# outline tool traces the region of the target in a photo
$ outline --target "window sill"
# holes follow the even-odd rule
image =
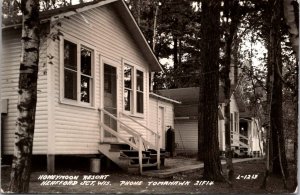
[[[59,103],[65,105],[74,106],[78,107],[83,108],[94,110],[96,110],[96,107],[91,105],[91,104],[80,103],[76,101],[72,101],[63,99],[64,100],[60,100]]]
[[[127,111],[123,111],[124,114],[131,117],[135,118],[139,118],[144,119],[145,117],[145,115],[143,114],[136,114],[138,113],[134,114],[133,114]]]

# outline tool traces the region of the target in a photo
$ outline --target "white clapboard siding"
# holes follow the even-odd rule
[[[84,45],[93,47],[95,56],[95,70],[94,74],[95,94],[92,98],[96,98],[94,108],[87,108],[60,103],[60,58],[59,60],[60,41],[53,41],[49,50],[54,57],[53,61],[53,92],[53,101],[54,107],[53,116],[54,138],[53,145],[55,154],[94,154],[98,153],[98,145],[100,141],[99,114],[98,110],[101,106],[101,82],[103,75],[101,68],[104,65],[100,63],[105,59],[113,60],[118,66],[117,71],[118,97],[117,101],[119,111],[123,111],[123,74],[122,61],[143,68],[144,72],[144,117],[134,117],[137,120],[147,126],[148,114],[148,103],[149,99],[148,86],[148,64],[127,28],[111,5],[106,5],[101,7],[92,9],[72,16],[68,19],[61,19],[62,24],[61,31],[65,36],[79,41]],[[147,137],[146,131],[138,125],[123,117],[122,120],[127,124],[143,134],[144,137]],[[119,130],[122,135],[129,138],[130,136],[125,131]]]
[[[196,152],[198,147],[198,121],[196,120],[175,120],[175,136],[176,150],[179,152]]]
[[[4,120],[3,139],[3,144],[4,154],[13,154],[14,146],[14,135],[16,126],[18,94],[18,88],[19,72],[21,49],[21,29],[10,29],[8,30],[3,30],[2,39],[2,52],[1,77],[1,99],[8,99],[8,113]],[[40,48],[40,58],[39,65],[37,103],[36,115],[35,130],[33,148],[33,154],[43,154],[47,152],[48,127],[47,92],[47,75],[45,67],[46,59],[46,55],[47,45],[44,39],[42,38]]]
[[[235,97],[233,95],[231,98],[230,107],[230,111],[233,115],[233,124],[235,127],[235,122],[234,113],[237,112],[239,113],[239,110],[237,102]],[[238,129],[237,129],[235,134],[233,134],[233,144],[232,142],[231,146],[239,146],[239,126]],[[238,125],[239,123],[239,117],[238,119]]]
[[[176,149],[178,152],[191,153],[197,153],[198,149],[198,120],[182,119],[180,120],[175,120],[175,137]],[[219,149],[224,151],[225,149],[225,135],[224,124],[224,120],[218,120],[218,125]]]
[[[161,139],[165,139],[166,138],[165,133],[168,129],[168,126],[172,126],[170,127],[174,128],[174,108],[172,103],[167,102],[163,100],[157,99],[159,98],[150,97],[149,100],[149,122],[148,127],[152,130],[157,133],[161,136]],[[163,107],[164,109],[164,123],[165,131],[163,136],[158,126],[158,117],[159,107]],[[152,143],[155,144],[155,137],[149,131],[147,135],[148,136],[148,140]],[[165,148],[165,146],[163,146],[161,147]],[[166,141],[162,142],[165,143],[165,142]]]

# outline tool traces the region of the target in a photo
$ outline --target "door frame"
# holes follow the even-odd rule
[[[161,136],[161,140],[159,144],[160,144],[160,148],[165,148],[165,140],[166,142],[165,138],[166,128],[165,123],[166,125],[165,119],[166,111],[166,107],[164,105],[160,104],[158,104],[157,122],[157,126],[159,135]],[[162,114],[162,123],[160,128],[159,126],[159,117],[161,109],[163,111]]]
[[[111,59],[101,55],[99,55],[100,63],[100,104],[100,108],[103,109],[104,109],[104,65],[106,64],[116,68],[116,110],[116,117],[119,118],[119,110],[120,112],[119,103],[119,98],[120,94],[119,93],[120,89],[118,73],[119,73],[121,64],[116,60]],[[111,141],[117,142],[117,139],[108,139],[104,137],[104,130],[105,129],[101,128],[100,133],[100,142]],[[104,120],[103,116],[105,116],[101,114],[100,116],[100,120],[102,121]],[[119,126],[120,125],[117,121],[117,131],[120,129]]]

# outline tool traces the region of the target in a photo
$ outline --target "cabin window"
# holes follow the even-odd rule
[[[234,129],[233,122],[233,114],[231,112],[230,117],[230,129],[232,133],[234,131],[233,127]]]
[[[93,79],[91,74],[92,60],[92,51],[86,48],[82,47],[81,50],[81,81],[80,85],[81,89],[80,94],[82,103],[83,102],[90,103],[91,101],[91,87],[92,79]]]
[[[125,64],[124,67],[124,110],[129,112],[132,114],[143,114],[144,112],[144,72],[138,69],[136,69],[136,67]]]
[[[139,70],[137,70],[136,73],[136,82],[137,80],[136,85],[137,83],[136,88],[136,92],[137,102],[136,109],[137,113],[142,113],[144,112],[143,107],[144,103],[143,99],[144,101],[144,89],[143,85],[144,81],[143,83],[144,76],[143,72]]]
[[[239,116],[238,118],[238,112],[234,112],[234,116],[235,128],[236,133],[237,132],[239,128],[239,118],[238,120]]]
[[[64,91],[64,97],[68,99],[77,100],[77,45],[68,41],[65,41],[64,44]]]
[[[133,69],[133,67],[126,65],[124,67],[124,88],[125,86],[124,95],[124,107],[125,111],[129,111],[133,110],[131,108],[133,96],[132,78],[133,74],[132,75]]]
[[[91,104],[92,100],[92,94],[93,74],[92,70],[93,66],[93,50],[89,49],[81,44],[71,42],[67,40],[64,40],[64,48],[63,52],[64,66],[64,84],[63,88],[64,94],[64,99],[73,100],[79,102]]]

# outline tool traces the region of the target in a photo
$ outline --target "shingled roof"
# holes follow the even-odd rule
[[[175,114],[176,117],[189,116],[196,116],[198,112],[199,92],[199,87],[191,87],[187,88],[179,88],[175,89],[159,90],[158,93],[159,94],[164,96],[181,102],[183,104],[179,105],[176,105]],[[245,105],[238,90],[234,90],[234,96],[236,99],[239,109],[240,113],[245,111]],[[219,91],[219,103],[224,103],[225,99],[224,90],[224,88],[220,86]],[[232,85],[232,89],[236,89],[233,87]]]
[[[192,87],[188,88],[179,88],[175,89],[159,90],[158,93],[159,94],[172,99],[182,102],[182,104],[189,103],[195,103],[199,101],[199,88],[197,87]],[[224,92],[223,88],[219,88],[219,102],[222,103],[223,103],[225,99]]]

